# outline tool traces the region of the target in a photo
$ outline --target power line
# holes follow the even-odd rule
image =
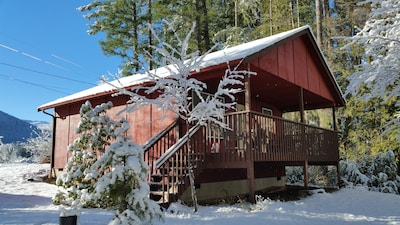
[[[40,74],[49,76],[54,77],[61,79],[62,79],[79,83],[93,85],[97,85],[97,84],[84,81],[82,81],[66,77],[65,77],[58,75],[49,73],[36,70],[28,68],[15,65],[3,62],[0,62],[0,64],[11,67],[23,70]]]
[[[7,34],[2,31],[0,31],[1,36],[5,36],[15,42],[21,43],[21,44],[29,46],[32,48],[42,52],[44,51],[49,52],[46,50],[41,49],[43,48],[38,48],[37,46],[33,45],[30,43],[20,40],[17,38],[11,35]],[[63,61],[75,66],[76,67],[82,68],[83,67],[79,64],[63,57],[53,53],[51,53],[50,56],[59,60]],[[22,53],[23,52],[19,50],[6,45],[4,45],[0,43],[0,47],[16,52],[18,52]]]
[[[22,83],[28,84],[34,86],[42,88],[56,92],[63,94],[69,95],[67,94],[70,94],[65,92],[49,87],[50,86],[45,86],[40,84],[26,81],[13,77],[1,74],[0,73],[0,78],[2,78],[15,81]]]

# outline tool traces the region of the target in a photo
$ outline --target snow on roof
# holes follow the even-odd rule
[[[246,43],[214,52],[210,53],[203,58],[199,70],[208,67],[248,57],[264,49],[273,45],[278,42],[294,35],[305,30],[310,29],[308,25],[301,27],[271,36]],[[102,94],[109,93],[116,91],[117,87],[129,87],[150,81],[148,74],[134,74],[134,75],[117,79],[109,83],[105,83],[58,99],[39,106],[38,109],[40,111],[70,102],[75,100],[84,99]],[[165,67],[154,69],[155,74],[159,77],[165,77],[169,75],[169,70]]]

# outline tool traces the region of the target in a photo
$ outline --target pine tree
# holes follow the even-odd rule
[[[147,180],[148,166],[144,160],[143,147],[131,141],[132,137],[126,135],[129,128],[129,123],[124,119],[120,119],[120,124],[114,133],[116,140],[108,147],[104,153],[90,168],[87,173],[86,179],[94,180],[93,191],[84,193],[80,201],[89,202],[103,202],[106,198],[111,206],[118,206],[115,215],[110,224],[130,224],[134,225],[141,224],[151,224],[153,219],[161,219],[162,215],[159,205],[154,201],[149,199],[150,188]]]
[[[57,181],[57,185],[62,187],[67,191],[66,195],[62,192],[58,193],[55,199],[56,203],[79,204],[79,200],[82,194],[82,191],[89,192],[93,191],[93,184],[95,180],[87,178],[88,169],[96,162],[99,155],[104,153],[106,148],[115,137],[114,132],[118,124],[107,116],[106,111],[112,107],[112,103],[110,102],[99,105],[94,108],[88,100],[82,106],[80,110],[80,122],[75,132],[80,135],[68,148],[71,155],[65,168],[65,173],[58,177]],[[98,202],[91,202],[84,206],[90,206],[101,207]]]
[[[151,35],[148,34],[147,23],[152,23],[151,0],[118,0],[114,1],[110,0],[104,1],[94,1],[86,5],[79,7],[78,10],[82,12],[87,12],[85,18],[93,22],[89,27],[88,33],[92,36],[101,32],[105,33],[105,39],[99,41],[102,51],[107,55],[112,55],[121,57],[123,63],[124,75],[130,75],[140,70],[138,62],[145,49],[151,44]]]
[[[346,39],[351,42],[341,49],[353,49],[357,48],[362,50],[358,55],[358,67],[355,67],[356,71],[348,77],[348,83],[346,92],[347,96],[351,96],[350,101],[358,103],[353,105],[353,107],[359,107],[363,105],[367,107],[359,109],[360,114],[353,118],[345,117],[345,126],[348,127],[356,123],[360,123],[358,127],[365,126],[367,122],[372,132],[376,134],[375,141],[368,140],[368,149],[385,147],[389,150],[394,150],[398,156],[398,143],[400,123],[396,115],[398,112],[399,99],[398,95],[400,88],[398,84],[400,77],[395,68],[400,64],[398,62],[399,58],[397,52],[400,47],[398,40],[399,22],[397,15],[398,10],[400,6],[397,1],[365,1],[361,2],[364,8],[371,7],[371,12],[364,14],[366,19],[365,23],[358,26],[353,26],[350,34],[352,37]],[[369,110],[373,110],[377,117],[371,120],[369,116]],[[349,138],[351,131],[343,133]],[[381,121],[376,125],[370,121]],[[386,124],[388,116],[392,120]],[[364,140],[363,136],[359,136],[360,140]],[[391,144],[387,143],[386,140],[390,140]],[[367,139],[372,139],[369,134]],[[357,12],[361,14],[359,9]],[[368,107],[372,105],[375,107]]]

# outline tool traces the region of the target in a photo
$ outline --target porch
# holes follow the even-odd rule
[[[232,129],[228,130],[223,130],[217,127],[211,125],[203,130],[206,141],[204,147],[198,146],[193,146],[194,152],[206,155],[205,156],[206,167],[215,168],[221,167],[225,168],[230,167],[237,168],[246,167],[246,161],[261,162],[281,162],[287,165],[304,165],[304,161],[313,164],[327,164],[336,165],[339,160],[338,145],[338,136],[336,131],[321,128],[280,118],[251,111],[245,111],[227,114],[224,122]]]
[[[180,125],[179,120],[145,146],[145,160],[149,165],[149,180],[153,196],[158,196],[154,200],[164,203],[176,201],[189,186],[189,171],[191,167],[196,178],[203,172],[210,169],[243,169],[248,172],[244,179],[248,179],[250,199],[254,193],[255,165],[267,165],[271,164],[285,166],[303,166],[306,172],[308,164],[323,165],[333,165],[337,166],[339,161],[337,132],[317,127],[251,111],[242,111],[224,115],[225,123],[232,129],[222,129],[215,125],[210,124],[206,127],[194,127],[185,135],[179,135]],[[186,142],[190,138],[190,151],[188,150]]]

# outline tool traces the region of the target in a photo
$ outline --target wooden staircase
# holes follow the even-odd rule
[[[192,169],[195,176],[199,174],[204,163],[204,155],[197,152],[195,150],[202,146],[198,144],[205,142],[203,133],[205,128],[199,126],[191,128],[188,133],[183,136],[179,135],[179,121],[177,120],[163,131],[158,134],[148,143],[144,146],[145,160],[149,166],[149,171],[148,180],[150,187],[150,198],[162,205],[167,205],[172,202],[177,201],[180,196],[189,186],[189,158],[191,161]],[[190,152],[188,151],[186,143],[190,138]]]

